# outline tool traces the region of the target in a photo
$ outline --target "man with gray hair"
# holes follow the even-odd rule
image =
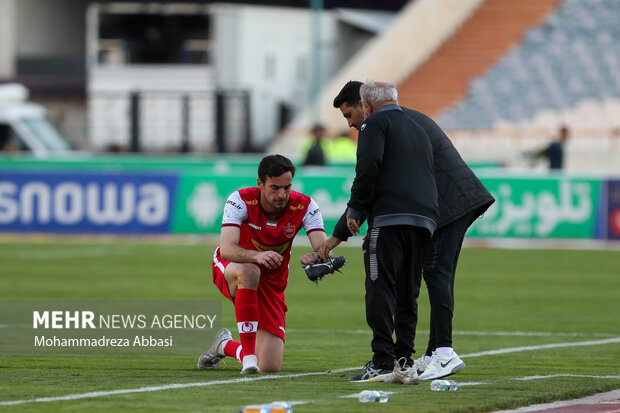
[[[425,353],[415,360],[406,360],[407,376],[403,377],[400,370],[394,373],[391,380],[409,383],[443,377],[460,371],[465,365],[454,351],[452,337],[452,322],[454,310],[454,285],[457,266],[465,234],[472,223],[484,213],[495,200],[494,198],[465,162],[441,127],[430,117],[418,111],[401,106],[405,114],[425,131],[429,138],[432,146],[439,203],[439,219],[426,256],[423,273],[423,277],[427,285],[431,311],[429,342]],[[333,101],[333,107],[339,109],[349,126],[358,130],[365,119],[360,94],[361,82],[352,80],[346,83]],[[335,246],[343,241],[347,241],[349,232],[343,217],[337,224],[329,241],[330,246]]]
[[[424,257],[431,237],[437,225],[438,213],[438,199],[434,173],[433,153],[429,137],[422,128],[406,116],[397,101],[397,91],[393,84],[385,81],[370,81],[361,86],[360,92],[366,117],[359,129],[356,176],[351,189],[351,198],[340,222],[346,221],[349,235],[358,235],[362,221],[367,220],[368,230],[363,246],[366,277],[365,283],[366,319],[373,332],[372,347],[373,357],[360,372],[348,380],[357,382],[382,381],[390,378],[400,358],[411,359],[417,322],[417,298],[419,294]],[[340,228],[337,224],[333,236],[322,244],[318,252],[324,260],[330,252],[341,241]],[[396,332],[396,343],[391,337]]]

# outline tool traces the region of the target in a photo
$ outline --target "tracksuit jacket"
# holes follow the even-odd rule
[[[422,222],[422,226],[432,231],[457,220],[472,211],[477,210],[482,213],[495,201],[493,197],[467,165],[444,132],[431,118],[420,112],[395,105],[387,105],[380,108],[365,120],[360,129],[360,139],[358,143],[358,162],[356,166],[356,179],[352,187],[352,196],[347,209],[334,228],[333,236],[345,242],[350,235],[346,225],[346,216],[348,212],[352,218],[368,218],[370,227],[385,225],[412,225],[411,221],[399,222],[398,217],[389,216],[410,209],[410,213],[419,214],[435,221],[435,227],[428,221]],[[416,139],[424,147],[427,140],[432,148],[431,162],[434,175],[431,180],[426,174],[416,175],[412,159],[386,164],[382,162],[384,158],[389,159],[400,159],[408,154],[406,150],[399,151],[399,142],[371,141],[365,142],[361,139],[377,128],[387,128],[403,114],[408,118]],[[411,203],[410,199],[415,199],[415,193],[429,193],[430,182],[436,185],[438,204],[438,214],[432,212],[432,198]],[[375,177],[381,177],[381,181],[370,182],[369,177],[375,173],[379,168],[384,169]],[[368,202],[363,202],[359,195],[367,197],[371,193]],[[387,183],[387,186],[376,192],[376,187]],[[391,158],[385,155],[397,152],[396,158]],[[375,205],[380,196],[384,198],[380,204]],[[367,151],[376,155],[369,158]],[[398,124],[407,124],[399,120]],[[365,128],[372,128],[364,133]],[[426,155],[424,163],[429,160]],[[358,180],[358,172],[362,174]]]

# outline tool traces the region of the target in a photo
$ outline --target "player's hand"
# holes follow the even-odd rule
[[[275,269],[281,265],[284,259],[283,256],[274,251],[264,251],[256,255],[255,259],[255,263],[261,265],[270,270]]]
[[[327,261],[330,257],[331,251],[341,243],[341,239],[332,236],[324,241],[317,251],[322,260]]]
[[[319,254],[313,251],[306,254],[301,257],[301,263],[302,267],[305,267],[305,265],[315,263],[319,258]]]
[[[347,217],[347,226],[352,236],[353,235],[354,236],[360,233],[360,221],[358,220]]]

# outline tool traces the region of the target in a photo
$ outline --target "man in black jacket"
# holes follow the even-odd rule
[[[346,219],[349,234],[356,235],[362,222],[367,219],[369,230],[364,242],[364,259],[366,274],[366,319],[373,332],[372,347],[373,357],[360,373],[351,377],[349,381],[383,381],[391,376],[397,360],[403,357],[411,362],[417,317],[417,299],[420,289],[423,261],[438,218],[437,193],[434,176],[432,147],[428,137],[422,128],[410,119],[398,105],[396,89],[393,84],[374,80],[363,85],[360,91],[367,116],[359,129],[356,174],[351,190],[351,197],[342,220]],[[326,258],[331,248],[330,244],[319,248],[320,255]],[[391,338],[396,332],[396,344]]]
[[[463,368],[464,364],[452,349],[452,321],[454,306],[454,278],[460,252],[465,233],[470,225],[495,201],[493,197],[463,160],[441,128],[429,117],[418,111],[402,108],[407,116],[423,128],[429,138],[433,149],[434,167],[439,200],[439,221],[426,258],[423,274],[428,289],[431,307],[430,335],[426,353],[416,360],[407,372],[410,378],[432,379],[445,376],[456,372]],[[364,115],[359,94],[361,82],[350,81],[342,89],[333,102],[334,108],[339,108],[350,126],[359,129],[364,119]],[[346,223],[340,221],[336,226],[333,236],[323,245],[332,249],[342,241],[347,241]]]

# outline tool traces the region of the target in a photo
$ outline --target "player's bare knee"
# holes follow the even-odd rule
[[[251,264],[246,264],[239,267],[239,272],[236,277],[237,283],[238,288],[251,289],[257,289],[260,279],[261,272],[258,266]]]
[[[272,363],[260,363],[260,360],[259,362],[259,370],[264,373],[277,373],[281,371],[281,363],[276,364]]]

